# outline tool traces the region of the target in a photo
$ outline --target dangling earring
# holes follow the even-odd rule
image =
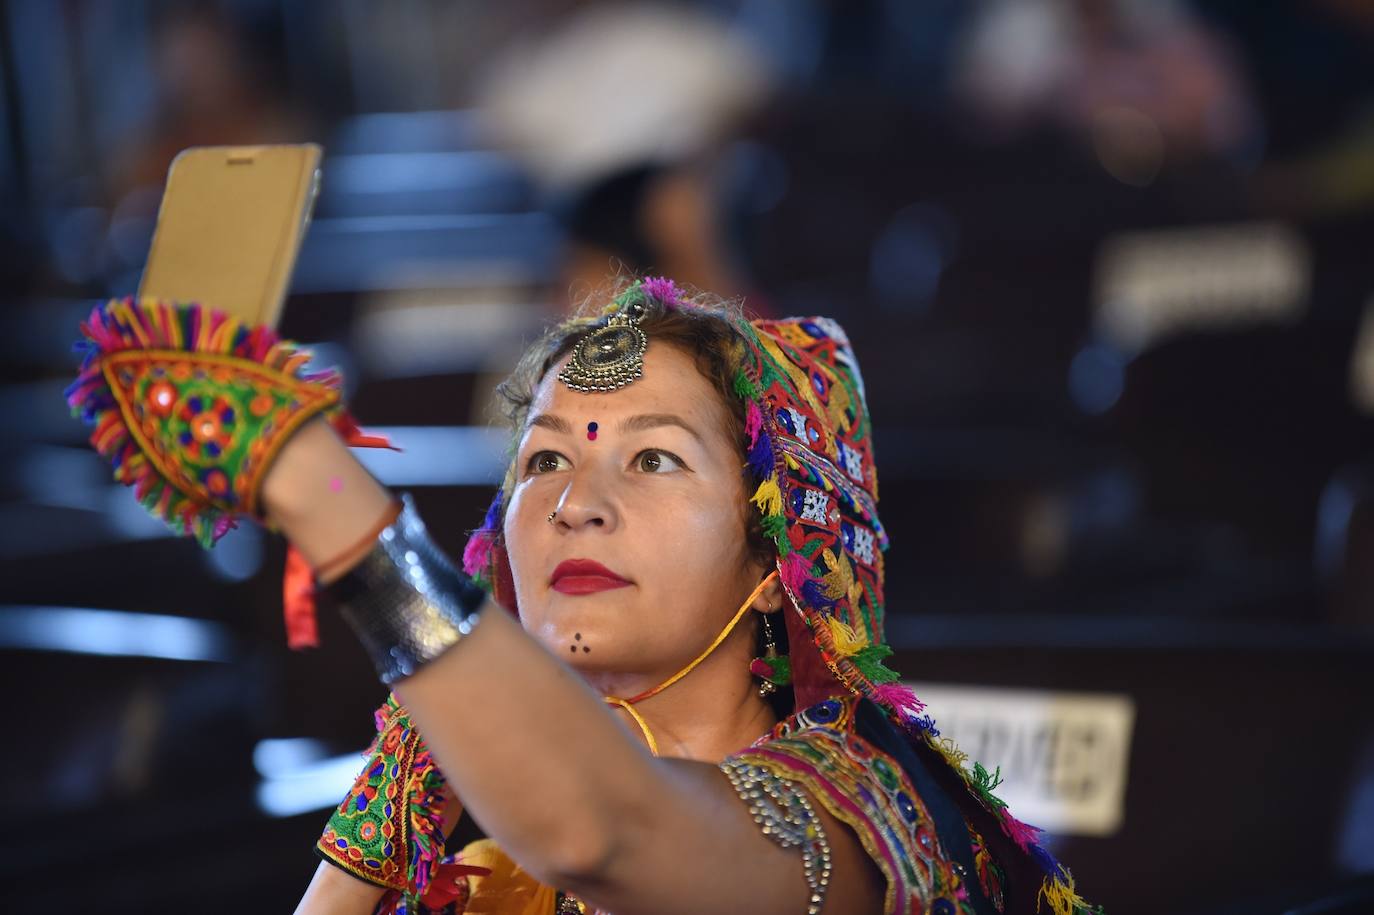
[[[755,660],[762,660],[764,664],[751,663],[751,671],[757,672],[756,668],[760,666],[766,666],[770,674],[762,677],[758,690],[760,697],[766,698],[776,691],[777,687],[768,677],[772,675],[773,666],[770,662],[778,658],[777,648],[771,628],[770,617],[772,613],[766,613],[761,616],[764,631],[765,651],[762,659]]]

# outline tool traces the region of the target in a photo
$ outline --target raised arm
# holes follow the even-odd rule
[[[361,880],[348,874],[334,865],[321,861],[305,893],[295,911],[295,915],[371,915],[386,890],[382,887]]]
[[[763,835],[723,773],[713,764],[654,759],[581,679],[547,652],[504,611],[491,604],[470,636],[395,686],[448,779],[477,822],[532,874],[601,908],[621,913],[729,911],[804,912],[809,892],[797,850],[782,848]],[[327,424],[310,423],[286,445],[264,482],[263,500],[271,519],[317,568],[352,549],[393,507],[392,497],[363,470]],[[876,912],[881,906],[881,886],[853,833],[815,805],[831,849],[833,892],[825,912]],[[337,576],[347,564],[331,563]]]

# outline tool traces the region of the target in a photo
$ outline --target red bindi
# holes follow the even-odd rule
[[[598,423],[594,422],[589,422],[587,426],[587,437],[589,441],[594,441],[597,439],[598,431]]]

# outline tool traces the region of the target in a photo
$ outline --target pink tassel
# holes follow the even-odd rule
[[[489,568],[491,556],[495,541],[492,530],[479,530],[472,533],[464,549],[462,560],[463,570],[469,576],[474,578],[486,574]]]
[[[810,580],[809,561],[799,552],[795,551],[790,553],[782,560],[780,570],[780,577],[785,585],[793,594],[801,595],[804,585]]]
[[[643,280],[641,288],[645,294],[659,301],[664,308],[671,309],[680,305],[678,288],[672,280],[662,277],[650,277]]]
[[[1003,831],[1024,851],[1039,841],[1041,831],[1037,828],[1021,821],[1003,809],[1001,815]]]
[[[751,448],[756,444],[763,422],[762,413],[756,402],[751,400],[747,407],[745,431]]]
[[[878,703],[887,707],[905,717],[913,718],[917,717],[925,710],[926,706],[910,689],[898,683],[879,684],[875,688],[875,699]]]

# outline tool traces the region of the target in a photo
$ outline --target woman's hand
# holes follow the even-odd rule
[[[307,423],[284,446],[264,478],[261,499],[270,524],[279,529],[315,569],[330,564],[322,584],[343,574],[350,566],[346,554],[353,550],[360,559],[374,544],[360,542],[394,504],[392,496],[365,469],[326,421],[317,418]]]

